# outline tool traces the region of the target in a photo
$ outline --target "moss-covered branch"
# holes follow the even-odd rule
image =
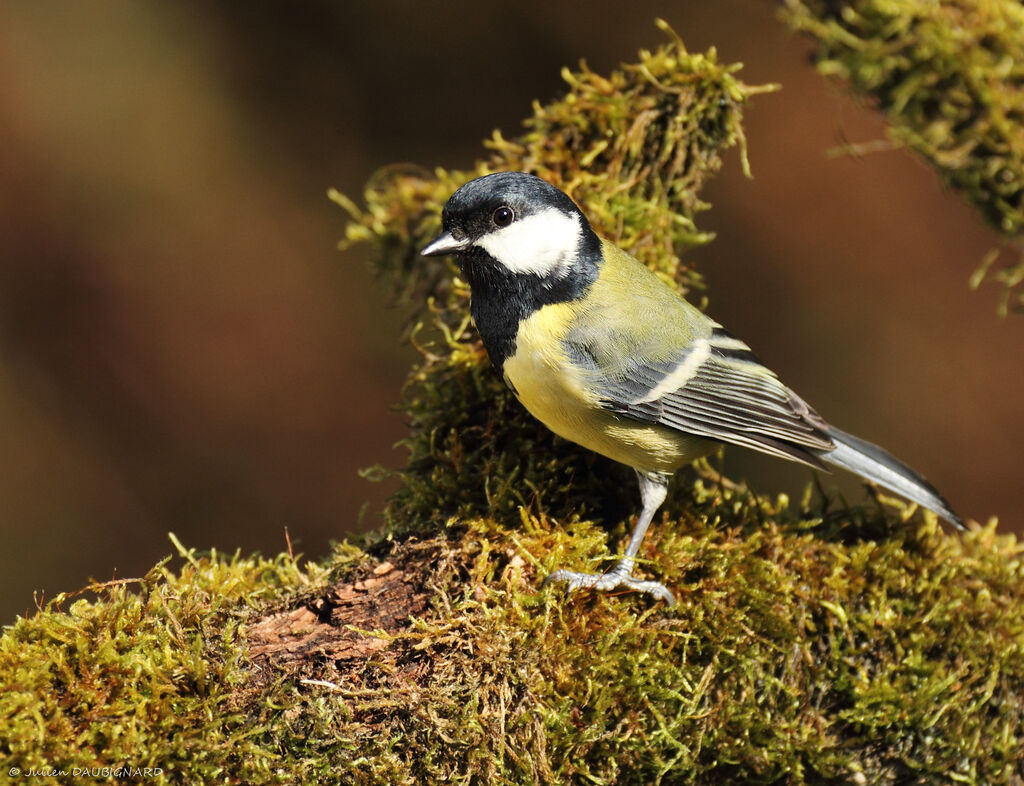
[[[723,149],[742,142],[739,111],[753,92],[711,54],[690,54],[676,38],[609,76],[568,72],[566,97],[536,109],[521,137],[491,139],[490,158],[469,172],[386,169],[369,185],[363,207],[336,193],[351,217],[346,242],[366,246],[402,297],[424,304],[409,335],[423,353],[403,392],[410,457],[383,532],[339,547],[323,564],[197,554],[178,545],[179,566],[158,565],[143,579],[94,587],[88,599],[62,597],[7,630],[0,643],[0,745],[9,777],[47,768],[67,772],[32,781],[62,783],[115,767],[150,768],[146,783],[492,784],[813,783],[1020,782],[1024,739],[1024,548],[990,524],[961,538],[944,536],[933,517],[878,497],[870,508],[851,508],[810,494],[798,504],[755,497],[702,464],[683,477],[639,555],[640,569],[668,584],[682,601],[671,610],[635,595],[611,596],[537,589],[555,566],[601,569],[624,536],[637,493],[629,472],[552,436],[511,400],[487,363],[466,315],[468,294],[451,267],[417,257],[418,247],[437,230],[439,207],[456,186],[478,172],[508,168],[536,170],[574,194],[603,233],[617,238],[669,280],[692,290],[701,282],[678,255],[708,237],[695,226],[701,184],[720,166]]]
[[[725,150],[743,144],[742,109],[751,96],[774,88],[747,86],[735,76],[740,66],[719,64],[715,51],[690,54],[663,22],[658,23],[669,34],[670,42],[605,77],[586,69],[563,71],[568,93],[546,105],[535,103],[524,133],[510,140],[497,131],[486,144],[491,154],[468,173],[438,169],[431,173],[406,166],[384,168],[367,184],[364,209],[343,194],[332,194],[351,216],[344,245],[367,247],[376,268],[393,281],[400,298],[418,307],[412,339],[422,350],[423,361],[410,375],[401,404],[410,424],[409,466],[400,473],[404,482],[389,508],[391,526],[403,529],[428,521],[431,527],[452,515],[516,518],[518,506],[534,501],[556,518],[592,513],[616,521],[630,511],[635,499],[607,491],[629,485],[632,473],[558,439],[526,413],[491,368],[469,317],[469,292],[449,259],[424,259],[418,252],[440,229],[440,208],[458,186],[477,175],[500,170],[529,170],[560,186],[582,205],[597,231],[623,245],[663,277],[686,291],[702,287],[700,275],[680,257],[685,250],[711,240],[711,235],[696,228],[696,216],[708,206],[698,197],[706,180],[720,168]]]
[[[784,17],[792,27],[812,36],[818,44],[814,57],[821,73],[841,79],[853,92],[871,98],[887,118],[891,140],[918,153],[937,170],[944,183],[959,190],[1012,245],[1014,261],[998,267],[999,251],[990,253],[972,280],[976,287],[987,276],[1005,286],[1000,310],[1024,312],[1024,260],[1020,244],[1024,229],[1024,8],[1018,0],[848,0],[784,0]]]
[[[416,784],[657,783],[1016,783],[1021,778],[1024,713],[1024,599],[1021,545],[989,528],[961,540],[945,537],[931,524],[907,526],[885,542],[828,540],[800,530],[801,515],[697,483],[685,516],[658,527],[648,546],[682,603],[671,611],[641,599],[537,592],[538,579],[557,564],[601,565],[609,550],[606,533],[588,521],[568,524],[525,515],[514,529],[485,520],[456,521],[443,535],[422,541],[381,541],[362,551],[347,545],[325,566],[187,553],[183,568],[158,567],[139,585],[104,588],[94,600],[59,601],[7,631],[0,643],[0,739],[6,768],[91,769],[122,765],[162,769],[156,783]]]

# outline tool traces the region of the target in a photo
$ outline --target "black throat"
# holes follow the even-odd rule
[[[600,239],[591,230],[585,234],[579,255],[570,268],[558,277],[512,272],[479,247],[473,247],[458,258],[461,274],[471,287],[471,313],[491,362],[500,372],[506,359],[515,352],[516,338],[520,322],[545,305],[576,300],[584,296],[599,275]]]

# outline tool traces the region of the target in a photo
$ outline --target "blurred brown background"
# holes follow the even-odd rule
[[[391,411],[411,355],[397,345],[401,320],[357,253],[337,253],[344,217],[324,196],[330,185],[355,196],[373,169],[396,160],[466,168],[480,153],[479,141],[497,126],[514,135],[534,98],[547,99],[561,91],[559,68],[583,57],[601,73],[661,42],[652,17],[664,16],[696,51],[716,44],[723,59],[744,61],[747,82],[782,82],[783,92],[759,98],[746,114],[754,181],[743,179],[735,153],[707,195],[715,207],[702,220],[720,239],[694,255],[710,282],[711,313],[750,343],[796,390],[839,426],[884,445],[930,477],[964,515],[1020,530],[1024,319],[997,319],[994,290],[968,291],[967,276],[996,239],[955,194],[943,193],[932,173],[904,152],[827,159],[829,147],[882,136],[881,120],[822,81],[807,64],[808,44],[785,30],[762,0],[565,3],[394,2],[92,3],[12,1],[0,6],[0,522],[0,622],[33,608],[33,590],[73,590],[90,578],[139,575],[170,550],[168,530],[193,547],[275,553],[284,547],[284,527],[311,558],[361,524],[373,524],[388,489],[359,479],[359,466],[402,463],[402,422]],[[766,492],[803,487],[809,472],[733,449],[725,468]],[[859,499],[858,485],[846,479],[841,487]]]

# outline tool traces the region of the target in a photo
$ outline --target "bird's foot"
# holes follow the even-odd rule
[[[657,599],[662,600],[669,606],[675,605],[675,599],[672,593],[660,582],[638,579],[630,575],[630,571],[621,563],[609,572],[600,574],[592,574],[559,569],[545,578],[541,587],[545,587],[554,582],[566,582],[569,592],[581,589],[589,589],[606,592],[622,588],[647,594]]]

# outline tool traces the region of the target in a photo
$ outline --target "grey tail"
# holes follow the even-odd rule
[[[880,485],[932,511],[961,530],[966,530],[963,522],[937,490],[922,476],[881,448],[830,426],[826,431],[835,443],[835,450],[815,453],[821,460],[848,470]]]

